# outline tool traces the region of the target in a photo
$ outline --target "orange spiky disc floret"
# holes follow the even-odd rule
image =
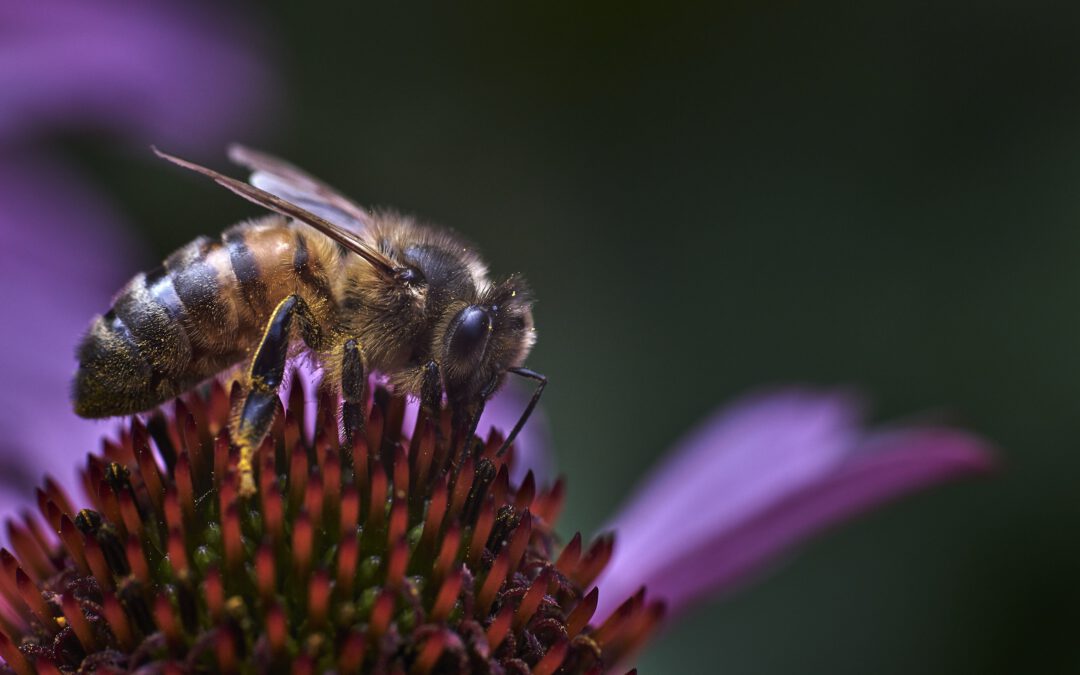
[[[422,414],[408,437],[400,426],[405,402],[378,388],[369,410],[365,432],[348,447],[339,446],[332,403],[325,397],[316,410],[314,442],[304,439],[304,403],[298,384],[256,457],[256,496],[239,497],[236,453],[227,437],[231,398],[218,383],[204,395],[191,394],[175,404],[173,415],[155,414],[146,425],[132,418],[119,438],[88,458],[82,477],[89,506],[80,510],[55,482],[47,479],[38,493],[39,513],[8,521],[9,549],[0,549],[0,652],[7,672],[142,672],[541,673],[601,673],[633,653],[659,621],[663,610],[639,592],[599,625],[590,624],[598,599],[593,583],[611,555],[612,539],[605,536],[586,548],[577,534],[556,556],[553,526],[562,502],[562,483],[539,489],[530,473],[517,487],[509,480],[513,451],[496,458],[502,439],[494,430],[486,441],[473,437],[466,450],[454,451],[448,414],[435,421]]]

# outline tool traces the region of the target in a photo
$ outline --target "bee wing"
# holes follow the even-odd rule
[[[368,243],[362,240],[358,232],[339,225],[297,204],[258,187],[224,175],[213,170],[169,154],[152,147],[153,152],[158,156],[173,163],[211,178],[220,185],[240,196],[263,207],[309,225],[361,257],[374,267],[376,271],[389,280],[397,280],[395,263]]]
[[[249,182],[254,186],[314,213],[328,220],[358,232],[364,230],[370,221],[370,216],[363,208],[328,185],[284,160],[234,143],[228,149],[228,156],[235,163],[252,170]]]

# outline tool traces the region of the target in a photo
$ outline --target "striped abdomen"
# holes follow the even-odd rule
[[[304,226],[294,226],[274,216],[230,228],[217,240],[201,237],[174,252],[157,271],[137,275],[121,290],[109,312],[95,319],[77,351],[80,365],[73,384],[75,412],[83,417],[101,417],[131,413],[150,409],[245,359],[261,337],[263,327],[277,303],[291,293],[298,293],[329,312],[329,284],[326,266],[337,256],[326,239]]]

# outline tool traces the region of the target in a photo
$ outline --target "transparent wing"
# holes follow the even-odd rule
[[[364,230],[370,221],[368,213],[353,201],[342,195],[335,189],[287,162],[275,157],[234,143],[228,149],[228,156],[235,163],[251,170],[250,184],[334,223],[355,231]]]
[[[261,188],[227,176],[213,170],[152,148],[159,157],[185,168],[207,176],[220,185],[240,196],[266,208],[309,225],[367,261],[380,274],[388,279],[397,281],[396,268],[395,263],[361,238],[357,231],[342,226],[296,203],[290,199],[281,197]]]

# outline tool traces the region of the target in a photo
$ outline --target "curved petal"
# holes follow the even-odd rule
[[[27,136],[57,127],[105,127],[141,141],[191,148],[193,144],[221,143],[230,131],[250,125],[251,101],[268,93],[269,73],[261,58],[252,51],[253,36],[232,17],[196,2],[136,3],[113,0],[44,0],[0,4],[0,122],[0,138],[24,143]]]
[[[833,394],[788,393],[749,400],[708,425],[680,449],[661,472],[660,483],[651,482],[615,520],[616,546],[613,559],[601,579],[601,614],[612,611],[616,601],[646,584],[651,595],[667,600],[674,612],[706,594],[722,591],[815,533],[919,488],[990,469],[991,461],[986,444],[971,435],[951,429],[911,429],[861,436],[849,401],[846,405]],[[816,418],[818,433],[810,433]]]

